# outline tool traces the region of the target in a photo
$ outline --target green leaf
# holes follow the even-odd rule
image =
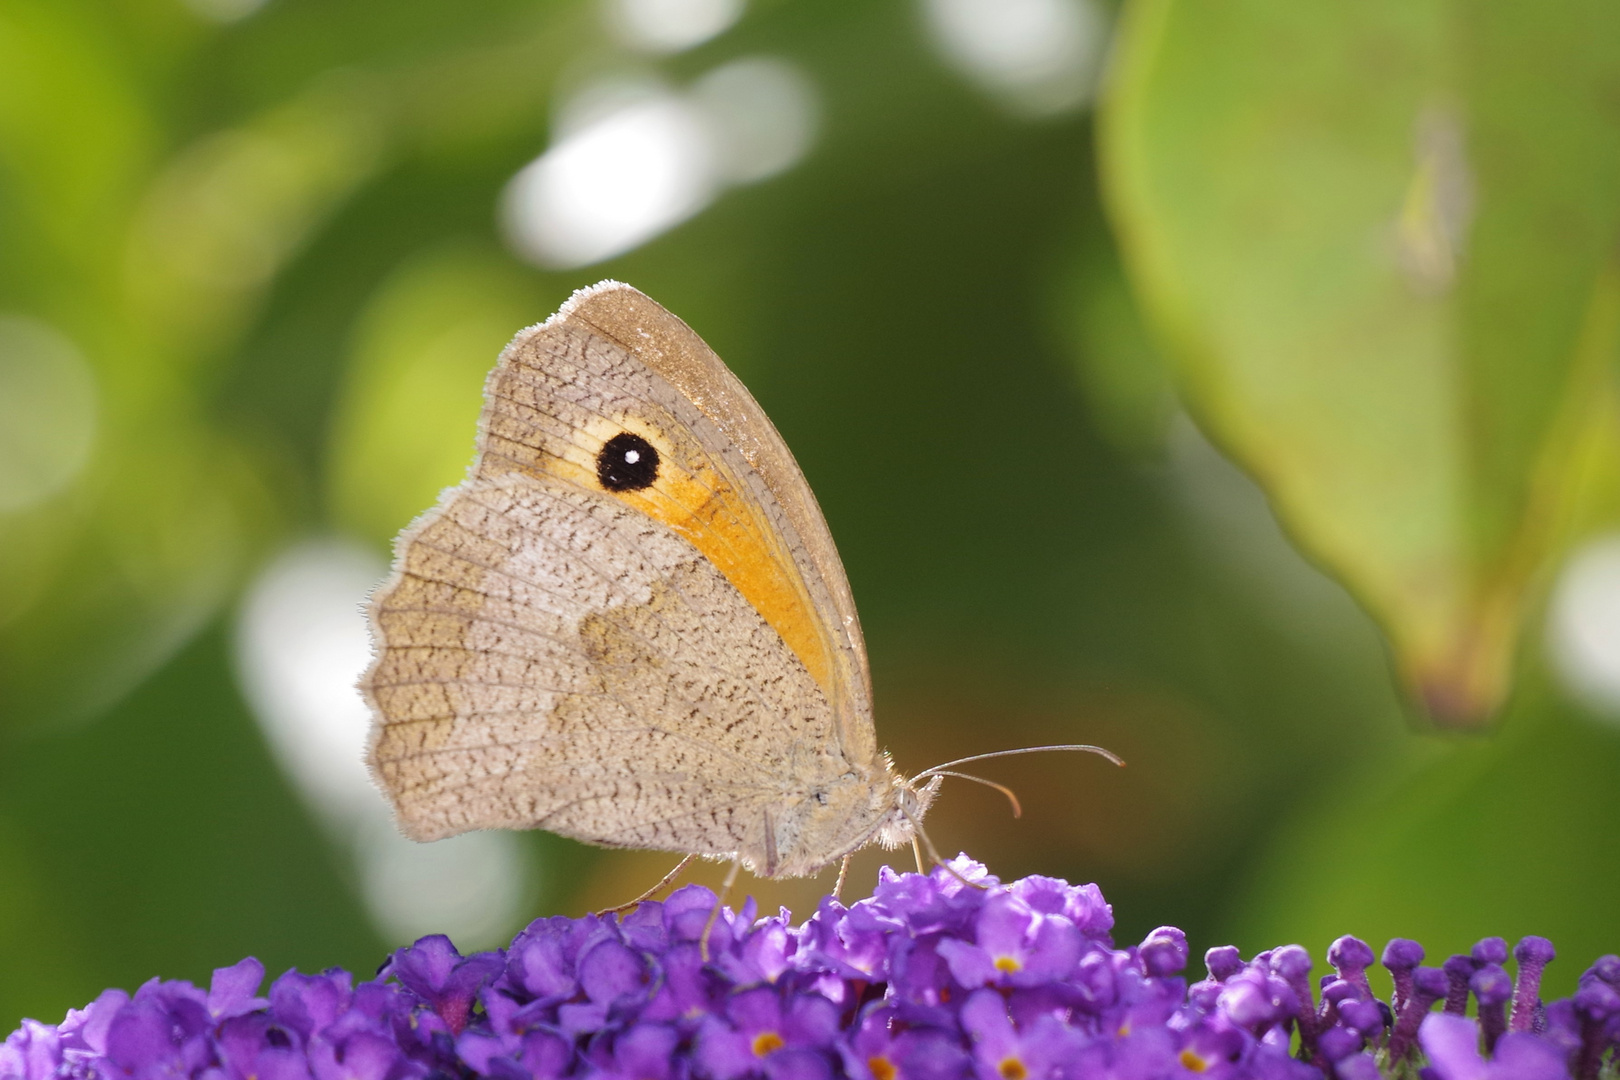
[[[1620,764],[1620,739],[1554,697],[1544,672],[1532,672],[1495,739],[1442,742],[1414,738],[1370,769],[1337,778],[1330,794],[1288,821],[1247,874],[1229,909],[1232,913],[1219,940],[1237,943],[1246,954],[1292,941],[1305,945],[1320,962],[1330,940],[1350,932],[1378,946],[1395,935],[1421,940],[1433,965],[1488,935],[1502,935],[1511,943],[1527,933],[1551,937],[1560,951],[1542,992],[1549,999],[1573,992],[1577,976],[1599,956],[1615,950],[1613,899],[1620,887],[1620,864],[1605,856],[1609,838],[1620,828],[1620,790],[1612,780]]]
[[[1523,619],[1567,537],[1585,447],[1606,419],[1601,406],[1620,327],[1620,284],[1607,268],[1620,214],[1620,7],[1592,0],[1564,5],[1377,0],[1300,5],[1274,0],[1135,0],[1128,9],[1100,132],[1109,204],[1135,285],[1175,361],[1181,395],[1211,436],[1257,477],[1299,545],[1348,585],[1386,630],[1402,675],[1433,717],[1449,724],[1478,724],[1505,701]]]

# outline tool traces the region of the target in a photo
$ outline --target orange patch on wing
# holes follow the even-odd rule
[[[791,556],[779,540],[756,500],[729,481],[707,457],[697,462],[681,462],[668,437],[643,417],[621,417],[572,432],[572,445],[561,454],[545,450],[536,455],[532,467],[611,496],[675,530],[713,564],[782,638],[831,701],[833,662],[827,642],[816,622],[813,606]],[[615,491],[603,488],[596,475],[596,457],[608,440],[623,430],[646,438],[661,455],[656,482],[644,489]]]
[[[783,639],[830,698],[830,660],[812,612],[810,601],[792,566],[791,556],[765,532],[770,526],[755,513],[739,518],[737,511],[752,504],[723,477],[711,468],[703,468],[697,477],[673,467],[662,469],[651,489],[610,494],[667,525],[692,544],[727,578]]]

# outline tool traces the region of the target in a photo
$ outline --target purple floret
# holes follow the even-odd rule
[[[1441,966],[1449,981],[1444,1008],[1445,1013],[1459,1016],[1465,1014],[1469,991],[1469,983],[1476,968],[1476,964],[1471,956],[1462,954],[1453,954]]]
[[[1185,969],[1189,954],[1185,934],[1175,927],[1163,926],[1154,930],[1139,946],[1139,954],[1149,974],[1160,976],[1177,974]]]
[[[1470,952],[1470,958],[1475,962],[1476,966],[1491,964],[1502,965],[1508,957],[1508,949],[1504,938],[1497,936],[1482,939],[1474,945]]]
[[[1473,1020],[1446,1013],[1428,1016],[1418,1036],[1430,1062],[1430,1071],[1437,1080],[1567,1080],[1569,1075],[1562,1050],[1548,1041],[1526,1033],[1513,1033],[1502,1039],[1494,1056],[1488,1061],[1478,1052],[1479,1032]]]
[[[1446,996],[1449,986],[1449,980],[1444,971],[1438,968],[1420,966],[1412,972],[1412,987],[1410,995],[1397,1011],[1389,1045],[1390,1058],[1397,1061],[1405,1058],[1414,1046],[1421,1024],[1435,1003]]]
[[[1375,962],[1372,948],[1360,939],[1347,935],[1334,941],[1329,947],[1328,961],[1342,979],[1371,994],[1365,971]]]
[[[1210,979],[1216,982],[1222,982],[1243,968],[1240,950],[1233,946],[1219,946],[1207,950],[1205,956],[1206,967]]]
[[[1397,983],[1392,1005],[1377,1000],[1366,977],[1374,952],[1353,936],[1334,941],[1318,1007],[1311,990],[1312,957],[1298,944],[1267,950],[1248,960],[1228,945],[1204,953],[1209,978],[1188,985],[1189,944],[1180,929],[1160,926],[1135,947],[1114,947],[1112,911],[1097,888],[1036,876],[1005,885],[963,856],[929,875],[882,873],[873,897],[847,907],[828,897],[797,926],[786,912],[757,919],[752,901],[713,920],[706,957],[700,944],[717,900],[710,890],[691,885],[622,917],[538,918],[502,950],[464,956],[441,934],[393,952],[374,979],[357,983],[348,972],[284,973],[261,995],[264,971],[252,958],[215,972],[210,988],[153,980],[131,995],[112,989],[54,1026],[27,1021],[0,1046],[0,1080],[989,1080],[1375,1080],[1394,1075],[1432,1080],[1583,1080],[1609,1068],[1620,1027],[1620,960],[1606,956],[1585,974],[1575,998],[1541,1004],[1539,974],[1554,952],[1546,939],[1526,938],[1514,951],[1518,980],[1505,972],[1506,944],[1490,938],[1440,969],[1422,966],[1418,943],[1395,938],[1381,957]],[[1464,1010],[1473,996],[1480,1022],[1456,1014]]]
[[[397,950],[379,974],[393,974],[403,986],[427,1002],[448,1027],[452,1035],[459,1035],[466,1024],[474,999],[483,985],[501,973],[506,967],[504,957],[497,953],[484,953],[462,958],[446,935],[432,935],[421,939],[409,948]],[[285,976],[277,985],[287,981]]]
[[[1518,966],[1514,992],[1510,1027],[1516,1031],[1532,1030],[1540,1007],[1539,992],[1542,975],[1545,968],[1557,955],[1552,942],[1543,937],[1531,935],[1524,938],[1515,946],[1513,954]]]
[[[1409,939],[1394,938],[1387,943],[1381,957],[1381,963],[1391,974],[1394,985],[1394,992],[1391,1004],[1397,1017],[1413,991],[1412,972],[1420,965],[1426,954],[1420,943]]]
[[[1471,977],[1470,988],[1475,997],[1478,1017],[1483,1033],[1486,1050],[1493,1053],[1498,1040],[1505,1031],[1507,1022],[1505,1008],[1512,994],[1512,981],[1504,969],[1494,962],[1485,962]]]

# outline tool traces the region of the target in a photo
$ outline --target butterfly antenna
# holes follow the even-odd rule
[[[1021,805],[1014,791],[1009,787],[993,781],[973,775],[940,768],[931,771],[935,775],[969,780],[1000,791],[1009,801],[1015,818],[1021,817]]]
[[[941,774],[958,766],[985,760],[1033,753],[1052,752],[1085,752],[1102,756],[1116,765],[1123,767],[1126,763],[1112,752],[1098,746],[1083,744],[1059,744],[1011,749],[970,756],[945,763],[925,770],[912,778],[913,782],[923,780],[934,775]]]

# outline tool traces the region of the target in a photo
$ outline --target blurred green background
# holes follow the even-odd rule
[[[1053,740],[1101,742],[1130,761],[1024,757],[984,768],[1024,797],[1021,822],[989,790],[952,788],[929,821],[941,847],[968,850],[1000,872],[1096,880],[1114,905],[1122,942],[1174,922],[1203,948],[1303,942],[1319,959],[1337,934],[1419,937],[1437,960],[1487,934],[1554,937],[1553,993],[1620,940],[1620,412],[1615,405],[1620,299],[1620,13],[1607,3],[1222,0],[625,0],[0,0],[0,1031],[156,975],[195,979],[250,952],[271,968],[363,970],[416,933],[449,929],[464,947],[493,945],[533,915],[622,901],[656,879],[670,859],[592,850],[545,835],[481,834],[419,848],[395,837],[357,762],[366,717],[351,687],[367,653],[358,604],[383,571],[390,538],[466,468],[483,375],[508,337],[601,277],[630,281],[688,321],[738,372],[786,436],[825,509],[858,597],[873,661],[880,736],[908,773],[959,755]],[[826,880],[751,890],[806,912]],[[871,888],[877,854],[861,861],[851,891]]]

